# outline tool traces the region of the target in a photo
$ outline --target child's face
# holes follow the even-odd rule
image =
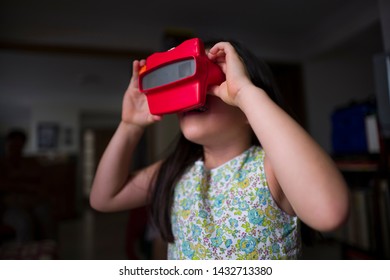
[[[195,143],[202,145],[224,145],[230,143],[229,141],[234,141],[233,144],[241,139],[250,139],[251,129],[244,113],[237,107],[231,106],[222,101],[221,99],[215,96],[207,95],[206,103],[205,105],[206,109],[204,112],[195,110],[187,112],[178,113],[179,121],[181,130],[187,139]]]

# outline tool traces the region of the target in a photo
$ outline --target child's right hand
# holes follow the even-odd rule
[[[122,106],[122,122],[128,124],[132,124],[143,128],[153,123],[162,119],[162,116],[152,115],[150,113],[146,97],[139,89],[139,71],[142,66],[145,65],[145,60],[133,60],[133,73],[130,82],[129,86],[126,91],[124,95]]]

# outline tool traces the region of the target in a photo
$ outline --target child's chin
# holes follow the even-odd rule
[[[193,127],[189,128],[187,127],[186,129],[182,130],[182,132],[185,138],[190,141],[197,144],[203,145],[204,139],[204,133],[203,129],[199,127],[200,128]]]

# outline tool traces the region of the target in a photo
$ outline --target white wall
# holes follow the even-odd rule
[[[131,71],[131,59],[114,57],[83,57],[75,55],[10,52],[0,52],[0,65],[8,67],[0,67],[0,134],[4,134],[9,129],[13,127],[21,127],[28,130],[30,138],[28,153],[38,153],[36,129],[39,123],[49,121],[58,123],[62,129],[72,129],[73,145],[66,145],[60,135],[59,152],[79,152],[80,115],[87,113],[101,114],[108,113],[120,115],[122,96],[127,86]],[[324,54],[315,56],[305,61],[303,65],[304,73],[308,128],[310,133],[326,150],[331,151],[330,138],[330,115],[336,106],[343,105],[352,100],[361,100],[373,94],[374,88],[371,63],[372,55],[380,50],[380,31],[377,26],[358,36],[350,44]],[[160,155],[178,132],[175,116],[167,116],[162,123],[157,125],[154,134],[156,138],[155,151],[156,155]],[[359,48],[354,46],[358,42],[373,42]]]
[[[59,152],[77,152],[79,148],[80,115],[84,112],[120,112],[122,96],[127,86],[131,71],[131,63],[125,58],[84,57],[75,55],[59,54],[48,54],[21,52],[0,52],[0,59],[0,113],[0,134],[4,134],[10,129],[16,127],[27,129],[30,139],[27,150],[30,154],[38,152],[36,130],[39,123],[46,122],[54,122],[60,126],[60,132],[64,132],[66,128],[72,130],[72,139],[71,144],[64,143],[63,134],[60,134]]]
[[[115,126],[120,122],[121,104],[123,95],[127,87],[131,73],[132,58],[122,57],[83,56],[66,54],[49,54],[22,52],[0,52],[0,135],[4,135],[11,129],[16,127],[26,130],[30,136],[26,152],[32,154],[43,152],[38,149],[37,136],[37,128],[40,123],[49,122],[58,124],[60,128],[59,147],[56,152],[65,153],[78,153],[80,146],[80,131],[85,126],[91,125],[96,128],[99,124],[91,120],[91,116],[96,118],[101,126]],[[178,127],[176,116],[165,116],[164,121],[154,126],[155,144],[153,151],[156,156],[161,155],[177,133]],[[71,144],[65,143],[64,132],[70,129],[72,133]],[[119,116],[115,121],[113,116]]]
[[[384,48],[386,52],[390,52],[390,1],[386,0],[378,0],[378,3],[380,15],[381,24],[382,28],[382,32],[384,43]]]
[[[308,127],[311,134],[327,151],[331,152],[331,115],[335,108],[342,106],[346,106],[350,101],[362,101],[373,95],[371,64],[353,57],[344,56],[346,57],[336,57],[332,59],[318,59],[305,63],[304,67],[306,82],[306,104],[308,120]]]
[[[60,152],[79,152],[79,135],[82,124],[80,116],[87,114],[95,115],[103,114],[120,115],[122,96],[127,86],[131,71],[131,57],[84,56],[65,54],[47,54],[35,52],[9,51],[1,50],[0,55],[0,136],[5,134],[8,129],[15,126],[28,129],[31,140],[28,147],[30,153],[37,153],[36,128],[39,123],[47,121],[57,122],[62,129],[73,129],[71,145],[60,142]],[[309,38],[291,38],[292,45],[281,44],[278,40],[279,36],[273,36],[274,40],[260,36],[253,36],[255,31],[245,33],[239,30],[229,30],[229,34],[234,31],[241,36],[243,40],[249,43],[249,47],[264,57],[282,61],[286,59],[302,59],[303,66],[308,128],[310,132],[321,145],[330,151],[330,115],[335,107],[346,103],[353,99],[358,100],[373,94],[374,89],[371,63],[372,55],[383,50],[382,33],[378,25],[378,13],[384,23],[388,22],[388,14],[379,11],[376,1],[366,7],[366,1],[358,1],[359,5],[352,10],[346,7],[320,26],[310,27]],[[177,131],[177,123],[171,115],[155,127],[156,146],[154,151],[158,155],[162,153]],[[157,39],[147,44],[152,48],[158,49],[160,37],[152,32],[144,32],[139,40],[134,40],[135,47],[142,44],[149,37]],[[209,33],[204,30],[200,35],[217,36],[208,27]],[[388,8],[386,0],[379,0],[380,7]],[[353,37],[351,42],[343,43],[349,37]]]

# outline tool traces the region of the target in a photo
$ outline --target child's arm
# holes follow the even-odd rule
[[[123,98],[122,113],[122,120],[104,153],[100,161],[94,180],[90,197],[91,206],[96,209],[102,211],[116,211],[134,208],[145,205],[148,201],[148,190],[154,175],[160,166],[159,162],[152,165],[132,175],[129,174],[129,170],[134,151],[143,133],[146,126],[161,119],[161,117],[150,115],[145,96],[139,92],[138,85],[138,71],[145,61],[134,61],[133,66],[133,75],[128,88]]]
[[[348,189],[340,173],[330,158],[314,140],[284,111],[271,100],[263,90],[254,86],[250,81],[242,64],[233,47],[227,43],[220,43],[210,49],[209,57],[219,62],[226,74],[227,81],[219,87],[214,89],[212,93],[223,99],[226,103],[237,106],[245,113],[251,126],[266,152],[266,173],[268,181],[273,184],[270,188],[279,188],[282,192],[281,198],[278,202],[284,203],[284,209],[292,208],[299,218],[311,227],[321,231],[333,230],[345,221],[348,211]]]
[[[348,194],[346,185],[341,175],[330,158],[310,136],[287,114],[270,99],[261,89],[252,87],[245,90],[240,98],[240,107],[246,115],[256,135],[262,144],[266,154],[266,163],[270,171],[266,174],[275,177],[275,184],[280,186],[287,200],[296,214],[306,223],[317,230],[325,231],[334,229],[344,222],[348,208]]]

